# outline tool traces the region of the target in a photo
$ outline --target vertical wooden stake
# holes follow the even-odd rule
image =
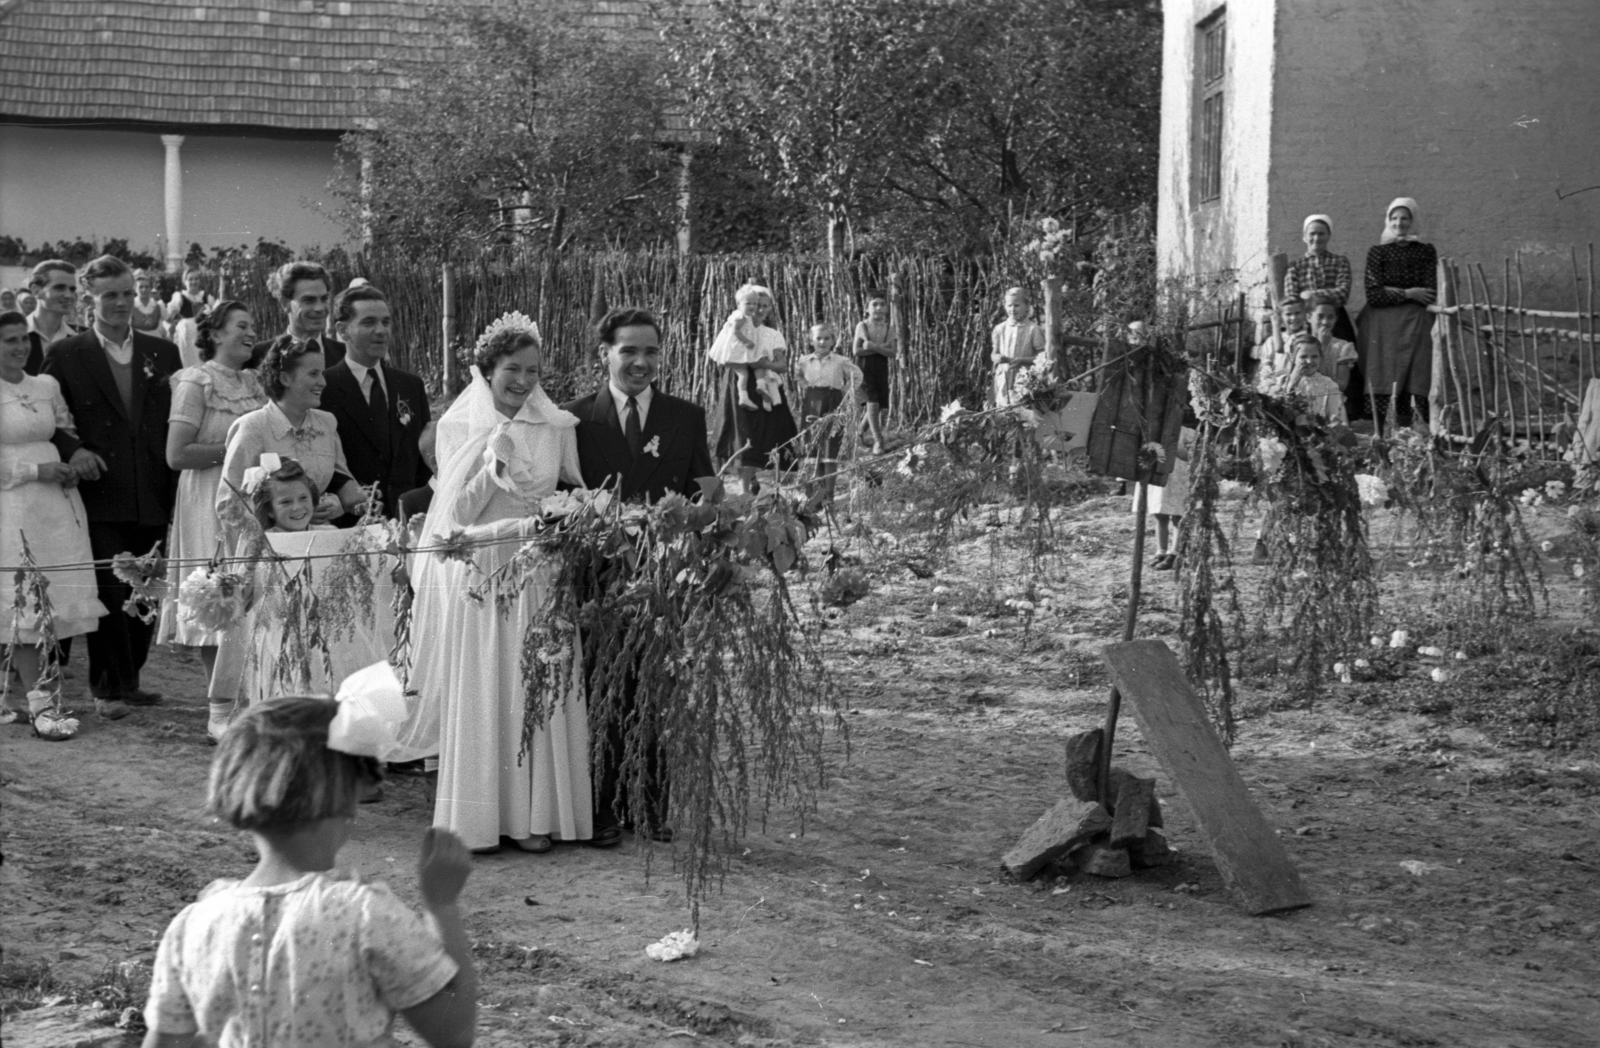
[[[442,322],[442,336],[443,342],[441,376],[444,394],[449,395],[455,392],[457,376],[454,349],[456,324],[455,301],[455,291],[453,271],[449,263],[445,263],[441,266]]]
[[[1123,642],[1134,640],[1142,583],[1142,571],[1148,503],[1148,490],[1153,471],[1142,468],[1139,473],[1147,479],[1136,482],[1135,511],[1135,533],[1129,589],[1128,604],[1123,633]],[[1110,792],[1110,773],[1115,733],[1120,712],[1121,696],[1119,689],[1114,685],[1109,695],[1103,734],[1099,780],[1099,800],[1108,811],[1112,809],[1114,800]]]
[[[1520,249],[1514,252],[1516,283],[1516,292],[1519,345],[1519,352],[1522,362],[1522,382],[1524,418],[1524,428],[1531,433],[1533,414],[1531,407],[1529,389],[1530,369],[1528,357],[1526,332],[1527,320],[1524,310],[1524,291]],[[1537,382],[1537,363],[1535,360],[1531,376]],[[1542,384],[1537,388],[1542,394]],[[1508,274],[1511,263],[1507,262]]]

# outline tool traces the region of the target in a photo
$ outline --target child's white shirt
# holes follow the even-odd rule
[[[1030,361],[1045,351],[1046,341],[1043,328],[1031,320],[1015,321],[1008,318],[995,326],[991,334],[992,351],[1006,360],[1017,362]]]
[[[819,387],[846,390],[859,386],[864,378],[860,368],[848,359],[833,351],[824,357],[814,353],[803,356],[799,362],[803,383],[808,387]]]
[[[238,880],[216,880],[172,920],[158,948],[145,1015],[148,1028],[162,1034],[199,1034],[204,1043],[225,1048],[265,1045],[281,1048],[389,1045],[394,1015],[434,997],[459,971],[433,927],[398,899],[383,882],[365,882],[326,872],[308,874],[292,882],[261,888],[242,887]]]

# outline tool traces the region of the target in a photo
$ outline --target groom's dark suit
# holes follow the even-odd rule
[[[580,420],[576,432],[581,473],[588,488],[611,487],[620,475],[620,497],[630,501],[657,501],[670,491],[691,498],[701,493],[697,478],[715,476],[707,444],[706,418],[702,407],[653,389],[642,429],[643,451],[636,457],[631,453],[609,383],[598,392],[563,406]],[[634,679],[647,669],[636,666],[629,679],[628,702],[601,726],[604,740],[595,772],[595,824],[598,838],[601,828],[613,825],[619,812],[626,820],[630,807],[618,766],[625,751],[625,730],[639,714],[632,700]],[[648,751],[643,784],[647,831],[657,832],[664,827],[669,808],[669,786],[658,744]]]
[[[416,375],[384,364],[382,370],[385,387],[386,417],[381,420],[374,418],[371,406],[347,360],[325,370],[326,387],[321,397],[321,408],[336,416],[340,441],[352,476],[364,487],[378,481],[386,518],[398,518],[400,495],[426,485],[431,474],[420,453],[420,437],[429,420],[429,406],[423,381]]]
[[[705,411],[694,403],[653,390],[643,426],[643,444],[648,450],[635,458],[630,451],[609,384],[593,394],[562,406],[580,419],[576,434],[583,481],[588,488],[610,487],[621,476],[620,496],[627,501],[657,501],[669,491],[691,498],[699,493],[698,478],[716,475],[708,452]]]
[[[76,433],[58,429],[53,440],[64,462],[82,447],[96,453],[106,464],[97,481],[83,480],[79,486],[86,513],[92,555],[99,561],[127,551],[140,556],[164,539],[176,496],[177,475],[166,463],[166,443],[171,401],[170,377],[183,367],[175,344],[137,331],[132,332],[131,397],[124,401],[106,351],[92,330],[54,344],[44,361],[42,373],[56,378],[76,426]],[[139,673],[147,657],[154,627],[124,613],[123,604],[131,591],[108,567],[95,570],[100,599],[108,611],[87,639],[91,691],[95,697],[115,701],[139,690]]]

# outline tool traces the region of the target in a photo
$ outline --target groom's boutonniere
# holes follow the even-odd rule
[[[642,451],[656,458],[660,458],[660,436],[658,435],[651,438],[651,440],[643,446]]]
[[[405,398],[399,398],[396,403],[396,414],[398,419],[402,426],[408,426],[413,417],[411,406]]]
[[[142,358],[143,366],[143,374],[148,382],[157,378],[157,372],[153,361],[150,357],[146,356]]]

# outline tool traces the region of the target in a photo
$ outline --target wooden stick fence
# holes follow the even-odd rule
[[[1433,401],[1452,437],[1468,440],[1493,419],[1499,421],[1506,438],[1524,440],[1544,454],[1558,454],[1566,449],[1556,446],[1581,406],[1589,381],[1597,376],[1593,272],[1593,245],[1589,245],[1587,270],[1581,274],[1576,249],[1569,251],[1573,310],[1530,307],[1521,252],[1504,260],[1497,289],[1481,263],[1464,264],[1442,257],[1438,270],[1439,301],[1429,309],[1436,315],[1435,362],[1442,370],[1434,382]]]

